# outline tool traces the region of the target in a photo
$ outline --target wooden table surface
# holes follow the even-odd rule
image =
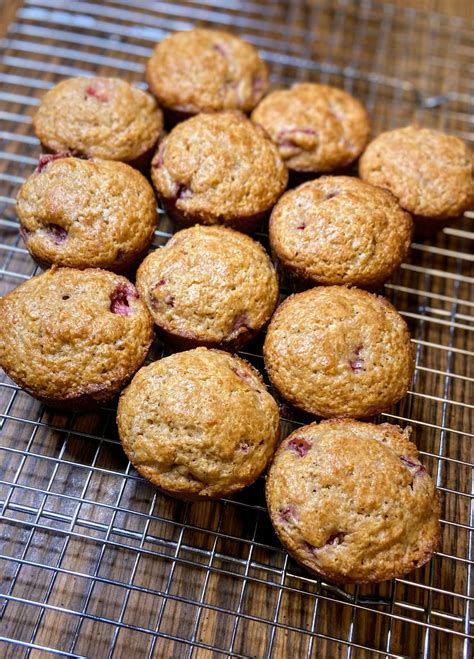
[[[460,16],[464,18],[472,20],[474,13],[474,3],[470,0],[393,0],[390,3],[405,8],[413,8],[443,13],[449,16]],[[14,17],[17,8],[23,4],[23,0],[0,0],[0,36],[6,32],[8,25]]]
[[[11,595],[0,623],[0,635],[94,658],[144,656],[203,659],[225,656],[229,649],[239,657],[348,657],[347,643],[355,644],[350,657],[372,659],[374,650],[412,657],[463,657],[470,575],[469,540],[472,446],[471,384],[474,378],[472,316],[472,215],[430,240],[415,242],[410,258],[384,291],[408,321],[417,350],[417,374],[410,394],[382,420],[412,425],[425,463],[442,491],[442,547],[432,563],[399,582],[339,590],[313,580],[288,559],[271,531],[260,483],[231,501],[188,505],[163,497],[130,470],[117,442],[113,409],[73,418],[48,410],[23,393],[0,388],[0,407],[7,421],[0,430],[0,488],[9,496],[2,549],[23,563],[0,563],[2,591]],[[310,10],[293,1],[262,36],[274,44],[272,72],[277,81],[311,78],[350,89],[368,105],[375,134],[388,127],[416,121],[451,131],[472,142],[472,32],[455,23],[384,11],[366,1],[363,21],[351,2],[338,2],[344,30],[329,3],[317,9],[317,32],[312,39],[300,28],[313,27]],[[32,171],[39,147],[32,140],[30,117],[45,88],[62,77],[74,66],[143,83],[142,66],[151,45],[117,17],[117,35],[75,26],[82,38],[58,45],[49,33],[16,32],[0,70],[10,81],[2,87],[8,118],[4,122],[2,173],[0,244],[7,249],[6,274],[0,278],[0,296],[32,273],[32,261],[17,238],[13,201],[21,179]],[[473,3],[459,0],[440,0],[416,5],[469,18]],[[283,34],[291,48],[319,66],[307,69],[277,51]],[[164,243],[172,225],[164,219],[154,246]],[[22,3],[7,1],[1,24],[11,19],[11,7]],[[7,646],[6,657],[20,657],[18,647]],[[39,42],[40,48],[20,50],[22,33],[28,47]],[[11,492],[1,482],[16,483]],[[29,72],[28,64],[45,63]],[[35,83],[25,88],[22,76]],[[45,657],[39,649],[29,656]]]

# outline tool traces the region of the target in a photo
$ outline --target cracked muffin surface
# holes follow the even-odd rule
[[[117,415],[119,434],[125,452],[138,472],[166,493],[182,498],[195,499],[217,498],[230,495],[255,481],[266,466],[274,450],[279,428],[278,406],[267,390],[258,371],[245,361],[223,351],[201,348],[173,354],[140,369],[120,398]]]
[[[35,133],[46,150],[53,152],[71,151],[75,155],[82,155],[112,160],[118,160],[139,165],[141,158],[145,158],[156,145],[163,126],[162,114],[154,98],[149,94],[134,87],[124,80],[101,77],[78,77],[67,79],[59,83],[45,94],[33,118],[33,126]]]
[[[306,183],[284,194],[273,209],[269,224],[269,234],[272,250],[284,268],[302,282],[313,284],[349,284],[374,287],[385,282],[398,267],[407,255],[411,241],[413,223],[409,214],[401,209],[395,197],[389,192],[363,182],[353,177],[339,176],[326,176]]]
[[[163,107],[179,113],[184,117],[203,112],[211,112],[234,109],[250,112],[264,95],[268,87],[268,69],[255,48],[250,44],[231,34],[221,31],[198,28],[187,31],[174,33],[159,43],[147,63],[146,76],[150,89]]]
[[[271,209],[286,187],[288,174],[276,148],[267,137],[239,111],[224,112],[198,115],[179,124],[161,141],[152,163],[152,181],[170,215],[183,224],[224,224],[236,229],[249,230],[255,228]]]
[[[406,322],[392,305],[384,298],[359,289],[342,286],[316,287],[290,296],[278,307],[269,324],[263,348],[266,369],[273,384],[284,398],[296,407],[319,417],[350,417],[363,418],[373,416],[389,408],[405,395],[411,383],[414,370],[414,352]]]
[[[426,220],[425,228],[430,221],[435,229],[438,222],[459,217],[474,204],[474,154],[463,141],[456,137],[436,130],[414,126],[383,132],[369,144],[359,163],[359,174],[362,179],[374,185],[386,188],[398,199],[401,206],[421,220]]]
[[[328,173],[347,166],[357,159],[362,152],[368,140],[370,128],[367,112],[359,101],[343,90],[333,87],[312,83],[298,83],[287,89],[277,90],[267,95],[254,110],[251,116],[252,120],[263,128],[277,146],[282,157],[289,169],[301,172]]]
[[[309,571],[336,583],[359,583],[376,582],[400,577],[429,561],[439,542],[440,528],[439,524],[440,508],[438,494],[433,481],[419,460],[417,447],[409,440],[410,430],[389,424],[376,425],[347,419],[325,421],[301,427],[284,440],[276,452],[266,479],[266,497],[271,520],[279,539],[290,554]]]
[[[126,270],[138,262],[146,252],[152,240],[157,220],[156,201],[153,189],[145,178],[136,170],[124,163],[97,159],[85,160],[63,154],[41,155],[37,169],[21,187],[17,196],[17,211],[21,226],[20,232],[30,253],[41,265],[48,266],[52,264],[77,268],[98,267],[120,272]]]
[[[33,396],[52,406],[68,409],[84,409],[112,398],[124,386],[143,363],[153,339],[153,325],[152,318],[133,285],[124,277],[99,269],[80,270],[54,267],[46,272],[27,281],[0,299],[0,312],[2,319],[0,330],[0,364],[8,376]]]
[[[143,262],[137,272],[137,287],[142,298],[148,306],[157,326],[174,342],[189,347],[196,345],[217,346],[236,349],[254,337],[270,319],[278,300],[278,283],[274,268],[268,255],[260,244],[245,234],[220,226],[196,226],[176,233],[165,246],[152,252]]]

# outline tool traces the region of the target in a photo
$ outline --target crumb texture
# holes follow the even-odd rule
[[[96,159],[86,160],[73,157],[64,157],[60,159],[52,159],[29,177],[21,187],[17,197],[17,211],[28,251],[42,264],[49,265],[53,264],[78,268],[99,267],[123,272],[138,260],[151,243],[157,220],[156,201],[152,187],[138,171],[123,163]]]
[[[273,91],[263,99],[252,114],[252,120],[264,128],[278,148],[281,155],[289,169],[304,172],[330,172],[347,166],[359,157],[368,140],[370,128],[368,115],[361,103],[343,90],[333,87],[311,83],[298,83],[287,89]]]
[[[149,87],[162,106],[189,114],[235,109],[250,112],[262,97],[268,88],[268,68],[252,45],[229,33],[198,28],[189,31],[175,33],[162,41],[156,46],[152,56],[147,63],[146,74]]]
[[[137,273],[137,287],[158,326],[175,335],[215,344],[233,343],[250,338],[270,319],[278,299],[278,284],[275,271],[269,257],[261,245],[246,235],[225,227],[198,225],[176,233],[166,246],[151,253],[142,264]]]
[[[474,202],[474,165],[473,154],[464,142],[457,138],[432,129],[410,126],[403,128],[384,132],[369,144],[359,163],[359,172],[362,179],[370,183],[390,190],[399,201],[402,207],[418,217],[439,220],[455,218],[471,208]]]
[[[270,323],[264,345],[265,365],[270,378],[284,398],[297,407],[317,416],[328,417],[369,417],[387,409],[405,395],[411,382],[414,369],[414,354],[406,322],[386,299],[355,288],[351,289],[341,286],[315,288],[289,297],[277,310]]]
[[[152,320],[145,305],[138,297],[137,291],[127,279],[104,270],[90,269],[82,271],[66,268],[50,270],[25,282],[0,300],[2,323],[0,327],[0,364],[11,378],[33,395],[54,405],[72,404],[88,397],[101,402],[112,397],[123,387],[143,363],[153,338]]]
[[[284,194],[273,209],[270,221],[270,240],[272,249],[284,268],[297,277],[315,284],[351,284],[359,286],[376,286],[386,281],[406,257],[410,246],[413,224],[411,216],[401,208],[391,193],[351,177],[339,176],[327,176],[306,183]]]
[[[245,361],[222,351],[197,348],[193,350],[174,354],[141,369],[120,398],[117,417],[120,437],[125,451],[135,468],[158,487],[171,494],[184,497],[201,498],[227,496],[253,482],[264,469],[273,453],[277,437],[279,423],[278,406],[267,390],[259,373]]]
[[[419,460],[417,448],[409,439],[409,430],[388,424],[377,425],[348,420],[331,420],[306,426],[297,430],[280,445],[267,476],[266,493],[268,508],[276,532],[288,552],[309,571],[338,583],[375,582],[400,577],[430,560],[439,540],[439,498],[433,481]],[[304,455],[293,449],[304,442],[307,448]]]
[[[163,200],[171,202],[185,223],[226,224],[268,212],[286,188],[288,174],[275,146],[240,112],[223,112],[212,114],[202,114],[180,123],[161,142],[152,164],[152,181]]]
[[[78,77],[64,80],[46,93],[33,119],[34,130],[43,145],[53,152],[70,151],[77,155],[85,155],[112,160],[133,161],[152,149],[157,142],[163,126],[162,114],[153,97],[149,94],[131,86],[128,82],[114,78],[94,78]]]

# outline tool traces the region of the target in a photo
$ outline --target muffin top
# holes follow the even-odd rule
[[[349,165],[361,154],[367,142],[370,128],[368,115],[360,102],[343,90],[333,87],[311,83],[298,83],[287,89],[275,91],[266,96],[252,113],[252,120],[264,128],[278,148],[281,155],[289,169],[304,172],[330,172]]]
[[[84,155],[113,160],[133,161],[155,146],[163,127],[162,114],[152,96],[132,86],[126,81],[113,78],[95,77],[77,77],[64,80],[46,93],[33,119],[34,130],[44,147],[53,152],[70,151],[77,155]]]
[[[266,490],[267,501],[273,525],[280,539],[289,552],[310,571],[336,582],[375,582],[399,577],[427,562],[438,544],[440,507],[437,492],[432,479],[419,461],[417,448],[409,439],[410,428],[403,430],[397,426],[386,424],[377,425],[349,420],[331,420],[302,427],[290,435],[279,447],[267,477]]]
[[[236,218],[245,218],[269,210],[286,188],[288,174],[275,146],[240,112],[230,111],[211,114],[201,114],[179,124],[161,142],[152,164],[152,180],[157,190],[163,198],[171,200],[184,216],[204,224],[226,223]]]
[[[262,97],[268,88],[268,72],[267,67],[253,46],[237,37],[226,32],[198,28],[187,31],[174,33],[157,45],[152,56],[147,63],[146,76],[150,89],[164,107],[188,114],[234,109],[250,112]]]
[[[278,285],[275,271],[267,254],[261,245],[248,236],[225,227],[199,225],[176,233],[166,246],[151,253],[142,264],[137,273],[137,287],[142,298],[146,302],[157,325],[166,331],[185,338],[194,339],[209,344],[239,344],[239,338],[251,338],[269,319],[276,305],[278,297]]]
[[[284,266],[300,278],[316,284],[352,284],[360,286],[376,285],[385,281],[400,264],[407,254],[411,242],[412,222],[410,215],[402,210],[391,193],[363,182],[356,178],[343,176],[331,177],[327,176],[306,183],[284,194],[272,211],[269,230],[272,250]]]
[[[65,401],[72,400],[90,393],[100,399],[102,393],[108,398],[111,389],[119,389],[143,363],[153,338],[153,323],[145,304],[139,299],[137,291],[126,278],[100,269],[79,270],[55,267],[27,281],[0,299],[0,364],[14,381],[39,398]]]
[[[153,483],[169,493],[184,497],[215,497],[226,496],[253,482],[264,469],[274,450],[279,424],[278,406],[267,390],[259,373],[246,362],[223,351],[198,348],[174,354],[141,369],[120,397],[117,418],[120,437],[125,451],[135,468]]]
[[[416,126],[410,126],[403,128],[384,132],[369,144],[359,163],[359,172],[362,179],[374,185],[386,188],[394,194],[403,208],[418,216],[441,220],[458,217],[472,206],[474,199],[474,161],[472,153],[464,142],[457,138],[432,129],[423,128]]]
[[[78,268],[99,267],[121,271],[130,266],[149,245],[152,239],[157,219],[155,195],[151,186],[139,172],[124,163],[97,159],[87,160],[71,157],[67,154],[41,155],[38,167],[20,188],[17,198],[17,212],[22,228],[21,232],[29,250],[40,263],[54,264]]]
[[[270,323],[264,345],[265,364],[270,378],[285,399],[297,407],[315,415],[325,417],[369,417],[389,408],[405,394],[411,382],[414,368],[414,356],[407,325],[397,311],[386,299],[355,288],[351,289],[341,286],[315,288],[289,297],[277,310]]]

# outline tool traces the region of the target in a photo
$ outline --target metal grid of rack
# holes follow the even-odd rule
[[[412,426],[423,457],[442,495],[442,544],[432,563],[405,578],[381,585],[339,588],[307,576],[283,551],[270,528],[260,482],[231,500],[191,505],[165,498],[140,478],[128,464],[117,441],[113,405],[90,415],[65,415],[42,406],[20,390],[4,375],[0,377],[0,617],[0,651],[5,657],[58,655],[98,657],[145,656],[165,657],[402,656],[469,656],[473,619],[472,395],[473,371],[473,215],[467,216],[429,241],[415,241],[410,259],[384,291],[409,322],[417,352],[416,375],[409,395],[383,419]],[[14,204],[16,190],[35,165],[40,147],[31,130],[31,115],[45,90],[66,76],[97,73],[120,76],[143,86],[143,67],[154,43],[171,31],[199,24],[234,30],[259,47],[271,67],[273,82],[287,84],[296,80],[315,80],[344,87],[364,101],[373,119],[374,132],[416,121],[474,141],[473,85],[474,27],[454,19],[367,1],[305,2],[269,2],[254,0],[186,0],[179,3],[120,0],[93,3],[85,1],[27,0],[19,11],[0,50],[0,295],[38,272],[19,239]],[[164,244],[173,228],[163,213],[154,245]],[[290,409],[282,407],[286,432],[302,421]],[[242,354],[262,368],[258,341]]]

